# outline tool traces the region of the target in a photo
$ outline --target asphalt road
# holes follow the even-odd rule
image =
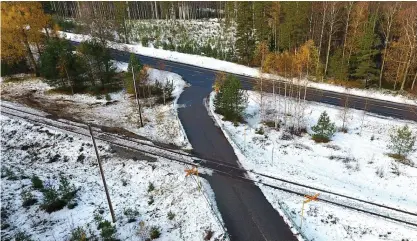
[[[221,175],[205,176],[215,193],[217,204],[229,234],[232,240],[238,240],[259,241],[263,240],[286,241],[297,240],[283,219],[267,200],[258,187]],[[238,160],[232,148],[220,129],[215,126],[204,105],[204,100],[212,90],[212,86],[216,71],[184,64],[158,59],[141,55],[137,55],[142,63],[158,69],[159,61],[165,64],[165,70],[177,73],[182,76],[184,80],[192,85],[185,90],[177,101],[185,106],[178,110],[180,119],[183,125],[188,138],[193,147],[193,151],[203,157],[224,161],[234,165],[238,165]],[[379,114],[417,121],[416,108],[406,105],[354,96],[349,96],[349,107],[362,109]],[[334,92],[308,88],[306,99],[336,105],[343,105],[344,95]],[[122,51],[112,50],[114,60],[128,62],[130,54]],[[242,82],[242,86],[250,90],[255,80],[249,77],[236,75]],[[284,83],[277,83],[276,89],[284,89]]]

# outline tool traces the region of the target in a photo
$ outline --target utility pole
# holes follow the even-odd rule
[[[142,128],[143,126],[143,124],[141,112],[141,108],[137,93],[136,82],[135,76],[133,68],[133,65],[132,68],[132,72],[134,85],[135,93],[136,100],[139,112],[140,122]]]
[[[90,125],[88,125],[89,130],[92,140],[95,151],[95,152],[99,166],[100,172],[102,179],[106,195],[110,211],[112,218],[112,222],[115,223],[116,221],[114,212],[111,201],[107,186],[105,179],[105,178],[99,155],[95,141],[92,130]]]

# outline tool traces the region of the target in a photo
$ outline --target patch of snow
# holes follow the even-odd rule
[[[111,222],[111,218],[102,184],[93,147],[89,138],[70,135],[58,130],[0,115],[2,158],[1,167],[2,171],[1,186],[2,214],[2,226],[1,235],[3,239],[12,238],[19,232],[24,232],[34,240],[69,240],[72,231],[78,227],[83,227],[89,235],[101,236],[93,216],[99,210],[103,210],[102,217]],[[163,158],[148,162],[148,157],[137,155],[137,160],[125,159],[115,153],[112,147],[98,140],[97,144],[116,218],[117,238],[121,240],[144,240],[149,237],[149,231],[152,226],[160,227],[161,234],[159,240],[203,240],[206,231],[210,230],[214,232],[213,239],[225,240],[222,220],[216,216],[219,212],[215,204],[213,192],[206,180],[200,177],[185,177],[183,166]],[[57,186],[61,175],[67,177],[78,190],[75,197],[76,207],[72,209],[65,207],[61,210],[49,214],[39,208],[44,198],[42,192],[32,188],[31,177],[37,175],[46,184]],[[22,191],[31,192],[38,201],[33,205],[26,208],[22,207]],[[138,211],[134,222],[129,222],[124,212],[128,207]],[[155,186],[154,191],[148,191],[149,182]],[[8,168],[17,178],[12,179],[10,173],[4,172]],[[176,215],[171,221],[168,217],[169,211]],[[199,190],[197,182],[201,182],[203,189]],[[147,201],[153,196],[153,204]],[[144,226],[140,228],[142,221]]]
[[[86,122],[113,127],[120,127],[134,133],[159,142],[170,143],[186,149],[193,149],[187,138],[184,130],[179,120],[177,110],[178,106],[177,101],[187,84],[180,75],[174,73],[148,68],[149,81],[164,83],[168,81],[173,83],[174,90],[172,94],[175,99],[170,103],[164,105],[146,104],[142,99],[142,116],[144,120],[144,127],[140,127],[139,116],[135,99],[123,91],[108,94],[112,100],[108,101],[103,95],[100,99],[95,96],[87,94],[77,94],[71,95],[51,93],[47,92],[53,88],[40,79],[34,79],[17,82],[2,83],[2,93],[3,97],[10,97],[6,99],[19,101],[30,98],[41,105],[50,106],[59,106],[62,110]],[[114,62],[120,72],[127,69],[127,63],[119,62]]]
[[[221,116],[214,112],[214,93],[210,94],[209,111],[231,144],[241,164],[245,169],[270,175],[303,184],[416,213],[417,209],[417,198],[414,191],[417,184],[417,168],[402,164],[388,156],[389,135],[394,129],[407,124],[413,132],[417,134],[417,122],[407,121],[373,115],[363,111],[348,109],[347,133],[337,132],[329,144],[316,144],[307,133],[300,137],[294,136],[288,141],[285,137],[284,114],[285,102],[290,110],[293,106],[289,103],[295,99],[281,97],[275,102],[273,94],[263,94],[264,121],[274,121],[278,116],[280,130],[268,127],[261,122],[260,111],[260,93],[248,91],[248,105],[243,113],[246,123],[235,126],[232,122],[223,121]],[[310,240],[384,240],[388,238],[411,240],[417,239],[417,229],[365,214],[320,202],[311,202],[306,207],[303,228],[304,235]],[[302,197],[269,188],[260,184],[261,189],[269,201],[278,211],[286,213],[287,217],[299,226]],[[305,105],[303,125],[311,132],[311,126],[315,125],[321,113],[325,110],[338,127],[342,126],[341,114],[344,108],[307,101]],[[250,173],[251,178],[273,185],[288,187],[287,184]],[[413,149],[407,158],[417,165],[417,150]],[[261,127],[265,130],[265,135],[257,134],[256,130]],[[382,177],[376,173],[382,169]]]

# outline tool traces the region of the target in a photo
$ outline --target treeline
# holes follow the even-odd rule
[[[225,2],[213,1],[126,1],[126,12],[130,20],[131,19],[190,19],[213,18],[221,18]],[[113,19],[117,10],[117,2],[98,2],[60,1],[50,1],[50,9],[62,17],[69,18],[80,18],[87,12],[93,11],[108,16],[109,19]]]
[[[282,74],[286,68],[289,76],[297,76],[299,71],[314,77],[317,81],[333,79],[340,81],[346,81],[363,82],[367,85],[403,90],[407,88],[414,90],[417,77],[417,36],[417,2],[234,2],[228,2],[226,6],[226,17],[237,23],[237,35],[236,48],[240,63],[258,66],[262,64],[256,50],[265,42],[269,52],[265,58],[269,60],[266,70]],[[317,65],[309,64],[316,69],[298,68],[294,66],[301,47],[308,44],[312,57],[308,53],[309,63],[314,57]],[[288,61],[279,61],[285,59],[293,59],[288,67]]]
[[[286,76],[300,76],[299,70],[305,76],[317,81],[331,81],[359,87],[375,86],[397,90],[409,90],[416,91],[417,69],[417,2],[264,2],[254,1],[252,2],[118,2],[50,2],[51,9],[61,16],[82,19],[90,18],[92,21],[83,21],[96,30],[103,30],[112,23],[97,24],[97,19],[103,18],[109,20],[114,19],[119,25],[120,39],[128,42],[129,30],[130,26],[127,22],[131,19],[191,19],[209,17],[219,17],[225,20],[227,28],[233,23],[236,27],[235,55],[228,58],[243,64],[253,66],[262,66],[265,71],[282,74],[286,72]],[[295,62],[303,45],[312,52],[307,54],[310,69],[295,67]],[[266,48],[261,57],[259,51],[266,43]]]

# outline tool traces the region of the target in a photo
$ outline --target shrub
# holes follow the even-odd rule
[[[256,129],[255,133],[261,135],[265,134],[264,133],[264,130],[262,126],[260,127],[257,129]]]
[[[107,93],[106,93],[105,97],[106,101],[111,101],[112,100],[110,95]]]
[[[72,230],[70,240],[73,241],[86,241],[87,239],[86,231],[81,227],[77,227],[76,229]]]
[[[28,207],[36,203],[37,201],[37,200],[30,191],[22,191],[21,196],[23,201],[22,205],[24,206],[22,207]]]
[[[30,235],[29,235],[24,232],[17,232],[15,235],[14,240],[17,241],[31,241]]]
[[[10,168],[5,167],[3,168],[2,168],[1,172],[1,176],[2,178],[7,177],[8,180],[18,180],[18,178],[15,174]]]
[[[141,43],[143,47],[148,47],[149,43],[149,38],[146,36],[141,38]]]
[[[130,223],[136,221],[136,217],[140,214],[139,213],[136,209],[128,208],[124,210],[124,214],[127,218],[128,219],[128,223]]]
[[[57,190],[51,186],[52,187],[48,187],[43,190],[44,198],[41,208],[42,209],[49,213],[59,210],[66,206],[66,202],[64,200],[60,199],[59,194]]]
[[[152,205],[154,203],[154,199],[153,196],[150,196],[148,201],[148,205]]]
[[[314,131],[313,138],[316,142],[328,142],[332,136],[333,136],[336,131],[336,128],[334,123],[330,122],[330,119],[325,110],[320,116],[320,117],[316,125],[312,127],[313,133]]]
[[[153,183],[150,182],[148,186],[148,191],[147,189],[148,193],[153,191],[155,188],[153,184]]]
[[[153,226],[152,228],[151,226],[150,233],[150,237],[152,240],[155,239],[159,238],[161,233],[160,232],[159,227]]]
[[[173,220],[175,218],[175,214],[171,211],[169,211],[167,215],[167,216],[169,220]]]
[[[47,187],[43,189],[44,199],[44,200],[41,206],[42,209],[49,213],[59,210],[66,206],[74,197],[77,191],[74,186],[75,185],[71,185],[67,178],[63,176],[61,176],[58,190],[57,190],[52,186]]]
[[[109,221],[105,220],[106,221],[101,222],[99,226],[101,230],[100,234],[103,240],[106,241],[110,241],[115,239],[115,237],[114,237],[116,233],[116,227],[112,225]]]
[[[408,125],[403,126],[405,127],[399,128],[394,133],[390,134],[390,143],[387,147],[392,150],[401,160],[401,157],[406,157],[412,149],[414,145],[416,137],[412,135],[412,131],[410,130],[409,129]]]
[[[218,87],[218,92],[216,95],[214,102],[216,112],[224,116],[225,120],[236,121],[242,121],[242,114],[245,108],[247,101],[247,97],[244,92],[241,88],[241,84],[239,80],[236,76],[231,75],[227,75],[221,82]]]
[[[42,180],[38,177],[39,176],[33,175],[31,179],[32,183],[32,187],[35,189],[43,189],[43,184]]]

